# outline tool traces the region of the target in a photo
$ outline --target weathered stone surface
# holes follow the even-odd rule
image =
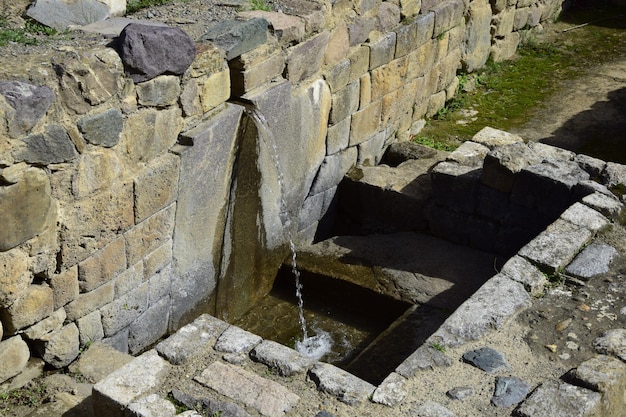
[[[519,32],[513,32],[502,38],[495,38],[491,48],[491,55],[495,63],[510,59],[515,53],[520,43],[521,39]]]
[[[38,378],[42,377],[44,370],[45,362],[39,358],[30,358],[28,361],[26,366],[20,373],[10,380],[11,383],[3,384],[3,388],[6,392],[25,387],[27,385],[32,381]],[[0,380],[2,380],[1,376]]]
[[[104,337],[104,332],[101,320],[101,315],[99,311],[95,311],[84,316],[80,318],[76,321],[79,331],[79,340],[81,346],[87,346],[93,342],[102,340]]]
[[[606,166],[601,176],[602,182],[609,187],[622,186],[626,185],[626,165],[624,165],[612,162],[607,162]]]
[[[27,345],[19,335],[0,341],[0,359],[2,363],[2,367],[0,367],[0,383],[1,383],[18,374],[25,368],[30,357],[30,352]]]
[[[456,162],[462,165],[476,167],[482,167],[483,161],[489,150],[486,146],[470,141],[466,141],[460,146],[448,155],[446,159],[449,161]]]
[[[467,15],[466,31],[463,48],[462,62],[466,71],[471,72],[483,66],[486,62],[490,52],[491,42],[490,26],[492,15],[491,7],[488,1],[470,2]]]
[[[370,41],[368,45],[370,49],[370,70],[379,67],[392,61],[394,57],[396,45],[396,32],[388,32],[383,34],[380,33],[375,36],[370,35]]]
[[[327,48],[324,57],[324,61],[326,65],[331,66],[337,65],[341,61],[347,57],[349,53],[349,36],[348,29],[345,22],[339,22],[337,26],[330,32]]]
[[[281,50],[275,50],[269,46],[266,48],[260,47],[229,61],[230,71],[229,77],[232,84],[230,93],[224,94],[227,100],[231,94],[238,97],[272,80],[281,76],[285,67],[285,56]],[[257,52],[260,48],[263,52]]]
[[[49,335],[36,344],[36,348],[42,356],[43,360],[48,364],[56,368],[62,368],[72,362],[79,355],[79,332],[75,323],[70,323],[59,330]]]
[[[593,390],[602,394],[601,408],[602,410],[599,415],[610,417],[618,417],[623,413],[624,401],[624,392],[626,392],[626,365],[618,359],[609,356],[599,355],[585,361],[576,368],[567,373],[567,378],[577,385]]]
[[[96,192],[105,190],[117,179],[123,174],[124,168],[117,153],[108,149],[98,149],[85,152],[80,155],[77,167],[72,180],[72,193],[76,198],[81,199]]]
[[[484,347],[463,353],[463,360],[486,372],[492,373],[508,367],[508,365],[503,355],[494,349],[489,347]]]
[[[285,376],[290,376],[301,373],[307,372],[315,363],[315,359],[306,356],[300,353],[295,350],[270,340],[266,340],[262,342],[251,351],[250,355],[253,360],[257,361],[277,370],[280,375]]]
[[[123,118],[121,112],[117,109],[110,109],[105,112],[88,116],[80,119],[77,125],[86,141],[92,144],[107,147],[113,147],[118,143],[123,127]]]
[[[46,285],[31,285],[21,292],[20,297],[9,307],[5,310],[0,310],[0,314],[4,327],[5,332],[12,334],[45,318],[52,314],[54,305],[53,301],[52,290]]]
[[[130,115],[126,121],[122,136],[125,146],[130,157],[135,160],[142,161],[149,161],[159,155],[164,153],[174,145],[182,128],[181,111],[178,107],[174,107],[167,109],[158,111],[155,109],[143,109]]]
[[[351,147],[339,153],[327,156],[320,167],[319,172],[311,188],[311,194],[317,194],[332,188],[338,184],[343,176],[347,173],[351,166],[356,162],[358,154],[357,148]]]
[[[147,303],[148,285],[145,283],[136,289],[116,299],[100,309],[102,317],[101,318],[105,336],[110,337],[117,333],[128,326],[144,312],[148,308]]]
[[[516,377],[496,377],[496,384],[494,394],[491,401],[492,404],[498,407],[507,408],[519,403],[526,398],[531,387],[524,381]]]
[[[330,121],[332,124],[336,124],[350,118],[349,117],[359,108],[359,82],[353,82],[348,84],[343,88],[332,94],[332,106],[330,110]]]
[[[144,350],[158,341],[161,337],[167,333],[169,321],[169,317],[170,301],[169,297],[165,297],[147,308],[148,309],[130,324],[128,345],[130,354],[136,354]]]
[[[484,160],[481,182],[489,187],[501,192],[507,193],[511,191],[517,174],[526,166],[540,163],[542,159],[521,142],[515,142],[497,147],[487,154]],[[478,142],[483,144],[486,142],[482,140]]]
[[[521,249],[518,253],[532,262],[555,271],[562,270],[592,238],[592,232],[587,229],[581,228],[559,218],[543,232]]]
[[[293,83],[298,83],[314,75],[320,70],[324,60],[324,56],[330,36],[329,31],[324,31],[316,36],[289,49],[286,64],[286,78]]]
[[[527,260],[519,256],[515,255],[514,257],[510,258],[502,268],[500,273],[515,281],[521,283],[531,295],[536,296],[543,294],[545,284],[548,282],[546,276],[538,269]]]
[[[27,15],[35,20],[59,31],[63,31],[73,26],[82,26],[97,22],[102,21],[111,16],[118,16],[124,14],[126,6],[126,1],[121,1],[109,0],[105,1],[89,0],[74,1],[62,0],[37,0],[33,4],[27,11]]]
[[[617,251],[614,247],[601,243],[593,242],[588,246],[575,258],[573,262],[569,264],[565,270],[566,273],[581,279],[587,280],[596,275],[605,273],[609,270],[609,266],[612,260],[617,255]]]
[[[89,198],[67,202],[62,205],[65,214],[61,220],[61,253],[58,268],[67,269],[88,257],[118,236],[119,232],[128,230],[133,223],[133,191],[132,183],[115,181],[110,186],[108,190],[94,194]]]
[[[165,107],[176,104],[181,93],[180,80],[179,76],[169,75],[160,75],[147,81],[139,83],[136,86],[137,95],[139,104],[146,106],[157,107]]]
[[[236,17],[246,20],[257,18],[264,19],[269,22],[274,34],[280,43],[284,45],[301,42],[305,35],[305,21],[300,17],[283,13],[258,10],[239,12]]]
[[[429,9],[435,14],[434,29],[434,37],[447,31],[462,22],[465,7],[462,0],[445,0],[447,1],[440,2],[435,6]]]
[[[418,371],[422,370],[433,369],[436,367],[445,367],[453,365],[452,359],[439,350],[436,350],[429,346],[423,345],[416,350],[396,368],[396,372],[406,378],[410,378],[416,375]]]
[[[133,265],[138,262],[150,253],[172,238],[175,218],[175,205],[173,204],[154,214],[125,233],[124,237],[127,243],[127,257],[129,265]]]
[[[194,41],[185,32],[178,28],[145,25],[136,23],[131,23],[124,28],[120,35],[119,42],[119,53],[126,70],[133,81],[137,83],[149,80],[159,75],[166,74],[180,75],[184,73],[194,60],[196,52]]]
[[[93,291],[79,295],[76,299],[65,306],[65,309],[67,314],[68,320],[73,321],[85,316],[112,301],[114,296],[114,286],[112,281],[99,287]]]
[[[563,212],[560,217],[565,220],[580,227],[584,227],[596,233],[604,229],[610,225],[610,221],[601,214],[594,210],[580,203],[575,203]]]
[[[60,93],[64,105],[77,114],[84,114],[90,111],[92,107],[105,102],[120,91],[122,83],[121,65],[112,64],[111,59],[120,59],[111,48],[98,47],[87,51],[69,51],[55,55],[52,62],[60,85]],[[111,58],[111,54],[116,56]]]
[[[119,238],[110,243],[104,248],[80,263],[78,267],[78,273],[79,287],[81,292],[88,292],[93,290],[103,284],[112,280],[119,274],[127,268],[125,239]]]
[[[359,144],[358,145],[358,153],[357,164],[364,166],[377,166],[381,160],[385,149],[384,149],[386,138],[385,132],[379,132],[369,139]]]
[[[4,81],[0,83],[0,93],[11,106],[15,110],[4,116],[8,118],[8,129],[11,137],[16,138],[29,132],[45,115],[50,106],[54,101],[56,96],[52,90],[46,86],[37,86],[21,81]]]
[[[378,9],[376,26],[377,30],[384,33],[389,31],[393,29],[399,23],[401,18],[400,7],[396,4],[389,2],[383,2],[379,5]]]
[[[382,105],[381,101],[374,101],[365,108],[354,113],[352,117],[350,141],[350,147],[361,143],[368,139],[378,132],[380,125],[380,118],[382,110]]]
[[[185,363],[204,349],[212,348],[218,338],[229,326],[227,323],[214,317],[204,314],[199,317],[191,323],[179,329],[176,333],[160,343],[156,346],[156,350],[171,363],[176,365]]]
[[[206,386],[215,390],[219,393],[253,408],[263,415],[270,417],[281,415],[295,405],[299,400],[298,396],[275,382],[265,379],[236,366],[214,362],[198,376],[195,380]]]
[[[351,121],[349,118],[345,118],[345,119],[334,125],[328,127],[327,136],[327,141],[326,145],[327,149],[327,154],[330,155],[340,152],[344,150],[348,147],[349,143],[350,127]]]
[[[218,352],[235,353],[243,353],[247,354],[257,345],[263,341],[261,337],[246,331],[236,326],[230,326],[220,335],[214,347]]]
[[[154,161],[136,177],[134,181],[135,201],[135,222],[138,223],[172,203],[176,198],[178,194],[178,179],[180,158],[172,154],[167,154],[162,157]]]
[[[209,413],[213,414],[221,412],[224,417],[251,417],[251,415],[241,406],[230,400],[225,400],[208,397],[204,394],[203,390],[195,389],[191,392],[185,392],[174,389],[171,393],[174,398],[182,404],[190,408],[195,408],[201,405],[203,414]]]
[[[491,149],[499,146],[508,145],[516,143],[523,143],[523,139],[519,136],[508,132],[492,128],[487,126],[482,129],[472,137],[472,141],[479,143]]]
[[[522,285],[501,275],[496,275],[489,280],[453,313],[433,335],[431,339],[436,340],[440,339],[444,345],[458,345],[470,340],[477,340],[492,331],[500,328],[519,311],[530,306],[530,297]]]
[[[587,389],[560,382],[558,381],[550,380],[540,385],[516,410],[516,414],[522,417],[535,417],[540,416],[563,417],[581,417],[598,415],[601,398],[600,394]]]
[[[575,157],[575,161],[579,163],[579,164],[585,171],[589,173],[592,178],[599,178],[601,174],[604,170],[606,166],[606,162],[597,158],[594,158],[587,155],[581,154],[577,154]]]
[[[78,272],[78,267],[75,266],[67,270],[59,273],[52,276],[50,282],[50,286],[53,292],[54,304],[54,309],[57,309],[74,300],[79,295]]]
[[[413,407],[412,411],[416,416],[423,417],[455,417],[455,414],[450,411],[439,403],[429,400],[423,402],[417,406]]]
[[[18,154],[16,158],[19,161],[25,161],[32,164],[49,164],[67,162],[75,158],[78,154],[74,145],[65,129],[59,125],[54,124],[52,125],[47,125],[43,134],[35,134],[24,138],[25,149]]]
[[[404,377],[396,373],[391,373],[376,389],[372,397],[372,401],[378,403],[393,407],[401,403],[404,398],[409,394],[406,387],[407,381]]]
[[[618,219],[624,207],[620,202],[615,200],[614,196],[610,196],[600,192],[595,192],[587,196],[582,199],[582,203],[598,211],[608,218],[613,219]]]
[[[224,70],[210,75],[203,81],[200,96],[203,112],[207,113],[212,109],[225,102],[230,97],[231,91],[231,85],[230,74],[228,70]]]
[[[107,337],[101,340],[101,342],[115,349],[120,352],[124,353],[128,353],[128,346],[129,328],[126,328],[111,337]]]
[[[365,17],[361,16],[356,18],[352,23],[348,24],[349,42],[350,47],[353,47],[363,43],[368,39],[369,35],[375,28],[376,24],[376,20],[371,17]]]
[[[149,417],[157,415],[161,417],[174,417],[176,414],[176,408],[172,402],[154,393],[135,401],[131,402],[126,409],[126,417]]]
[[[601,337],[596,338],[593,343],[595,349],[599,353],[616,356],[626,363],[626,329],[611,329],[603,333]]]
[[[28,270],[28,257],[21,249],[13,249],[6,252],[0,252],[0,306],[7,308],[16,301],[23,291],[27,289],[32,280],[31,275]]]
[[[361,402],[374,392],[375,387],[367,382],[360,379],[339,368],[329,364],[318,362],[311,370],[309,375],[316,385],[319,390],[337,397],[341,401],[350,405],[354,405]]]
[[[31,340],[44,339],[52,333],[61,329],[66,318],[66,314],[63,309],[59,309],[48,317],[38,322],[24,331],[24,335]]]
[[[438,164],[432,169],[431,173],[433,188],[433,197],[440,203],[459,211],[470,214],[474,212],[477,201],[477,195],[481,171],[478,167],[462,165],[454,162],[445,161]]]
[[[202,40],[210,41],[213,44],[226,52],[226,59],[230,60],[247,52],[266,42],[269,22],[261,18],[257,18],[246,21],[236,20],[228,20],[212,26],[208,30],[202,38]]]
[[[458,386],[460,387],[455,387],[451,389],[446,392],[446,396],[454,400],[462,400],[466,398],[474,395],[476,393],[472,387],[464,386]]]
[[[326,6],[313,1],[303,0],[285,0],[281,5],[281,9],[284,13],[301,17],[305,20],[305,28],[307,33],[313,33],[318,32],[325,26],[326,18],[325,14],[326,10]]]
[[[150,350],[118,369],[96,384],[93,388],[93,395],[94,409],[96,417],[124,417],[124,408],[134,400],[153,390],[166,380],[171,366],[163,359],[159,357],[156,351]]]
[[[243,111],[243,107],[230,105],[227,108],[192,130],[183,134],[194,146],[181,152],[181,171],[175,228],[176,239],[173,246],[174,266],[174,274],[172,284],[173,309],[171,319],[174,327],[180,327],[182,319],[186,313],[204,302],[216,286],[215,265],[221,255],[221,245],[226,217],[226,211],[231,185],[232,174],[239,124]],[[208,311],[208,306],[200,311]]]

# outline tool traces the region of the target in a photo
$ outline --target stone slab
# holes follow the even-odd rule
[[[372,397],[373,402],[382,404],[393,407],[399,405],[408,394],[407,387],[407,379],[394,372],[388,375],[375,391]]]
[[[600,405],[601,395],[588,389],[553,380],[549,380],[538,387],[520,406],[516,411],[516,415],[523,417],[577,417],[596,416]]]
[[[522,284],[531,295],[537,296],[543,293],[544,287],[547,282],[546,276],[526,259],[516,255],[508,260],[506,264],[501,269],[500,273]]]
[[[195,380],[225,396],[253,408],[263,415],[271,417],[282,415],[299,401],[298,396],[277,383],[266,379],[233,365],[214,362],[199,375]]]
[[[577,278],[588,280],[594,276],[608,272],[610,264],[613,259],[618,253],[614,247],[597,242],[593,242],[588,246],[569,264],[565,270],[566,273],[572,275]]]
[[[150,350],[112,373],[103,380],[94,385],[93,392],[94,412],[96,417],[124,417],[124,410],[131,402],[153,390],[166,380],[171,367],[165,360],[161,358],[155,350]]]
[[[530,261],[553,272],[562,270],[591,239],[593,237],[592,232],[587,229],[581,228],[562,219],[558,219],[543,232],[521,249],[518,254],[524,257]]]
[[[596,351],[600,353],[613,355],[619,358],[624,362],[626,362],[626,329],[611,329],[613,330],[608,330],[599,337],[594,340],[593,344]]]
[[[272,368],[277,370],[281,376],[293,376],[293,375],[306,372],[315,364],[316,360],[306,356],[293,349],[287,347],[276,342],[265,340],[253,349],[250,354],[251,358]]]
[[[191,323],[183,327],[167,339],[157,344],[156,350],[171,363],[175,365],[183,364],[204,350],[212,348],[219,337],[229,326],[229,324],[207,314],[203,314]]]
[[[316,364],[310,372],[310,377],[315,383],[319,390],[327,393],[336,397],[342,402],[352,405],[358,404],[368,398],[374,391],[376,387],[369,383],[360,379],[353,375],[343,370],[332,365],[320,362]]]
[[[500,328],[518,312],[531,305],[530,297],[521,284],[499,274],[489,280],[454,312],[444,323],[429,339],[445,345],[454,346],[459,345],[471,340],[478,340],[492,331]]]

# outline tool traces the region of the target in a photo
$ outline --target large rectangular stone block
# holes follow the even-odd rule
[[[58,268],[67,269],[90,256],[118,236],[118,233],[126,231],[134,224],[133,189],[132,182],[112,183],[110,189],[91,196],[90,198],[62,203],[61,208],[64,212],[61,229],[61,254]]]
[[[355,112],[356,112],[359,106],[359,82],[357,81],[349,84],[345,87],[332,95],[332,103],[329,118],[329,123],[336,124],[349,117]]]
[[[354,81],[360,78],[364,74],[368,72],[369,66],[369,48],[366,46],[356,46],[358,47],[352,48],[348,56],[350,63],[350,81]]]
[[[90,292],[79,295],[76,299],[65,306],[68,321],[73,321],[85,316],[90,313],[111,302],[114,297],[114,282],[109,282]]]
[[[128,231],[124,235],[127,245],[127,258],[129,264],[135,264],[167,241],[172,239],[174,228],[174,224],[176,209],[176,205],[173,204],[151,216]]]
[[[390,93],[403,87],[406,82],[409,63],[407,58],[400,58],[392,61],[371,71],[372,95],[372,100],[376,100]]]
[[[147,347],[158,341],[162,336],[166,334],[168,329],[170,300],[169,297],[165,297],[160,300],[151,306],[134,321],[131,323],[129,331],[129,350],[132,355],[142,351]]]
[[[156,351],[150,350],[112,373],[93,387],[94,412],[96,417],[125,417],[124,409],[134,400],[154,390],[166,381],[171,367],[164,359],[160,358]]]
[[[78,279],[81,292],[88,292],[93,290],[105,283],[110,281],[127,268],[126,251],[125,240],[122,238],[118,238],[90,257],[83,261],[78,266]]]
[[[465,7],[463,0],[445,0],[447,1],[440,2],[435,6],[430,9],[435,14],[433,36],[437,36],[447,31],[457,25],[460,24],[463,18]]]
[[[108,304],[100,309],[101,314],[101,318],[105,336],[109,337],[114,335],[124,328],[128,326],[144,312],[147,308],[148,292],[149,288],[148,283],[144,283],[139,287]]]
[[[286,78],[293,83],[298,83],[314,75],[320,70],[324,60],[324,56],[330,35],[328,31],[325,31],[289,49],[286,64]]]
[[[151,215],[171,204],[177,198],[178,190],[179,166],[179,157],[172,154],[167,154],[150,162],[147,167],[136,176],[134,182],[135,206],[135,223],[137,224],[144,220]]]
[[[129,115],[124,124],[120,142],[125,147],[127,152],[131,159],[138,161],[148,161],[166,152],[176,143],[179,134],[182,128],[182,112],[180,108],[176,107],[171,107],[167,109],[158,110],[153,108],[143,109]]]
[[[29,285],[22,293],[20,297],[11,305],[5,309],[0,309],[0,316],[6,333],[10,335],[47,317],[53,313],[54,302],[52,289],[46,285]]]
[[[353,146],[363,142],[377,133],[380,126],[380,121],[382,110],[382,104],[381,100],[376,100],[364,109],[354,113],[352,117],[350,137],[350,146]]]
[[[241,57],[230,62],[230,72],[232,96],[239,97],[252,90],[278,77],[282,76],[285,67],[286,61],[285,57],[281,51],[277,51],[259,62],[255,62],[253,66],[248,62],[244,61]]]
[[[377,37],[372,36],[368,45],[370,49],[370,69],[373,69],[390,62],[394,58],[396,46],[396,32],[388,32]]]
[[[186,320],[186,314],[191,314],[198,306],[204,311],[209,311],[210,307],[206,301],[215,288],[215,265],[219,262],[225,226],[226,209],[229,200],[239,125],[244,107],[229,104],[225,109],[213,115],[195,128],[184,133],[185,140],[194,145],[181,150],[181,171],[173,247],[174,269],[172,287],[173,310],[170,317],[173,328],[179,328]]]
[[[50,287],[52,288],[54,301],[54,309],[56,310],[77,298],[79,294],[78,271],[78,266],[76,265],[69,269],[61,272],[52,276],[50,282]]]

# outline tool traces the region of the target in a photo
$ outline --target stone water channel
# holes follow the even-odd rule
[[[414,222],[407,231],[406,219],[397,218],[395,234],[338,235],[298,250],[298,265],[304,276],[305,307],[307,302],[306,288],[311,288],[311,310],[306,317],[313,323],[325,314],[369,335],[362,337],[363,351],[332,359],[338,366],[302,354],[290,347],[291,332],[277,343],[273,340],[285,326],[285,314],[294,317],[292,328],[297,330],[297,310],[289,277],[289,261],[277,279],[272,296],[240,324],[252,332],[205,314],[94,386],[94,403],[97,416],[138,415],[175,415],[173,401],[193,409],[229,416],[328,415],[454,415],[440,404],[431,402],[428,393],[413,391],[416,383],[456,368],[449,353],[465,349],[513,326],[512,318],[531,305],[531,297],[543,294],[550,275],[567,269],[570,274],[580,273],[573,266],[596,235],[620,220],[624,204],[608,189],[626,175],[626,167],[538,143],[525,143],[518,136],[486,128],[451,154],[427,152],[426,158],[409,159],[395,167],[361,167],[362,172],[348,176],[343,185],[363,196],[359,204],[369,197],[374,207],[379,193],[396,193],[396,203],[351,215],[372,221],[371,214],[422,206],[426,222],[434,223],[428,212],[438,208],[439,237],[422,234]],[[582,365],[573,385],[542,380],[541,374],[522,381],[513,375],[500,383],[516,387],[513,393],[503,387],[493,393],[492,408],[483,415],[513,415],[522,416],[576,415],[619,416],[624,405],[620,391],[626,376],[626,366],[606,355]],[[334,308],[351,308],[347,298],[366,311],[354,311],[363,320],[355,323]],[[589,389],[610,367],[615,378],[599,391]],[[519,372],[529,363],[508,363],[502,356],[497,366]],[[429,186],[411,187],[407,185],[428,173]],[[318,306],[314,294],[317,283],[326,289]],[[274,320],[266,308],[274,303],[282,305]],[[455,228],[459,220],[467,226],[476,221],[483,229]],[[378,303],[377,299],[396,300],[397,308]],[[449,212],[451,205],[465,207],[466,212]],[[369,231],[374,225],[354,221]],[[339,302],[330,305],[334,290]],[[508,211],[493,210],[508,204]],[[274,335],[258,322],[277,331]],[[291,307],[285,308],[285,299],[290,299]],[[384,317],[378,310],[384,310],[391,315]],[[336,287],[332,280],[345,281]],[[397,204],[405,199],[406,208]]]

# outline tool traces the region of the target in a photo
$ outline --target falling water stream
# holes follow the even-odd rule
[[[287,233],[292,260],[292,266],[291,270],[295,280],[295,290],[297,301],[300,326],[302,334],[302,339],[296,341],[295,346],[298,351],[305,355],[316,359],[320,359],[332,349],[332,340],[329,333],[321,330],[318,331],[316,335],[308,336],[306,319],[304,313],[304,304],[302,292],[303,287],[299,270],[297,268],[297,253],[293,235],[291,217],[285,199],[285,184],[283,171],[280,164],[277,145],[266,119],[257,109],[251,106],[246,106],[246,111],[255,123],[257,127],[260,140],[264,142],[269,151],[277,173],[277,179],[280,189],[280,212],[281,221]]]

